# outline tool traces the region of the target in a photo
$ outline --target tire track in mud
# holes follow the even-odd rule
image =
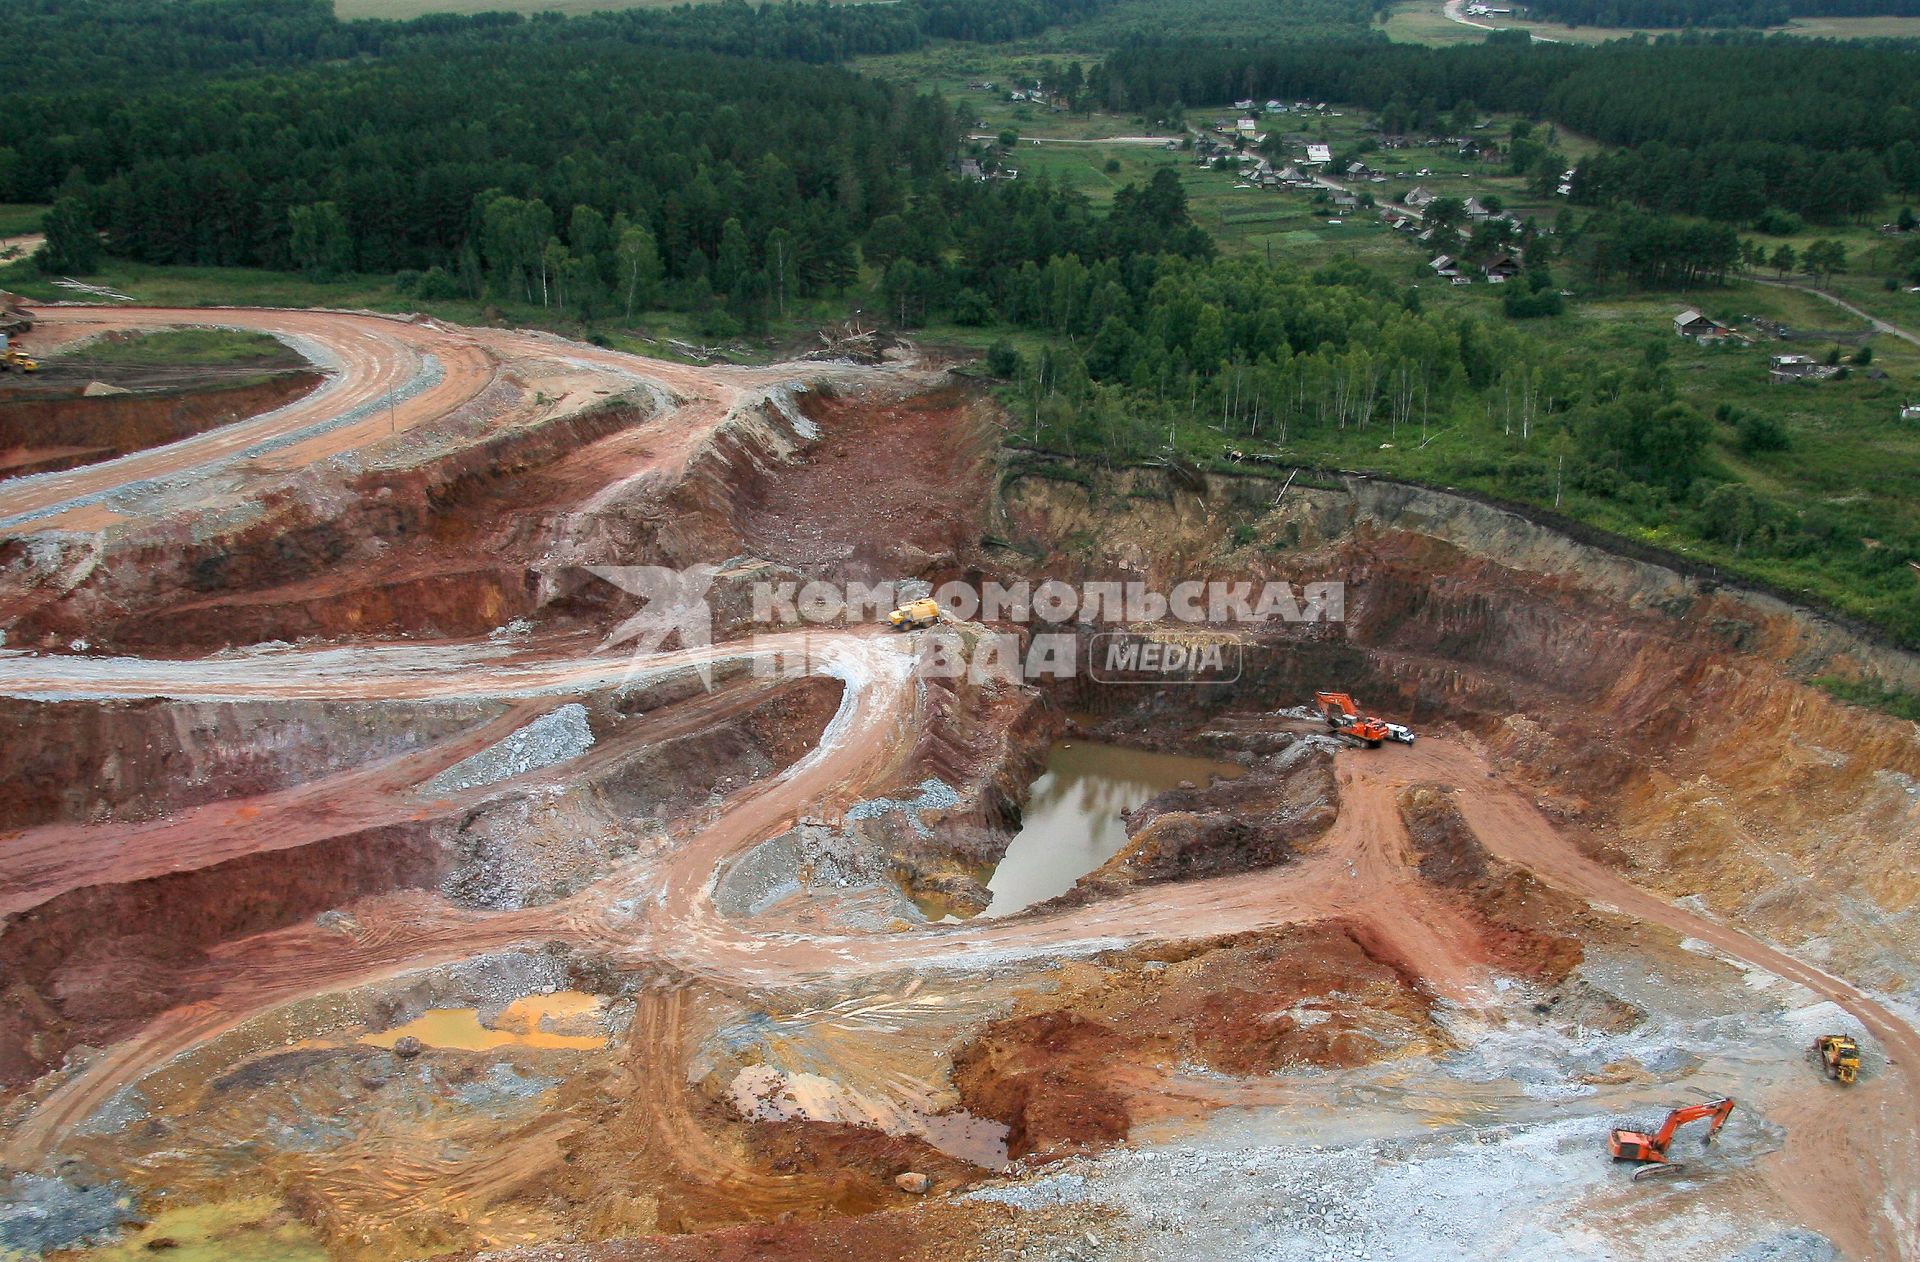
[[[889,739],[915,711],[907,658],[895,643],[873,634],[842,634],[814,644],[821,671],[846,683],[839,707],[812,751],[771,779],[754,786],[688,844],[697,859],[672,866],[664,891],[653,872],[629,868],[559,903],[511,912],[469,912],[427,895],[391,895],[374,901],[351,939],[308,925],[254,936],[216,948],[206,977],[215,997],[168,1011],[56,1089],[6,1140],[7,1162],[29,1169],[117,1091],[190,1049],[277,1007],[518,945],[551,941],[612,946],[634,954],[679,932],[660,913],[670,889],[706,906],[715,861],[787,828],[806,810],[890,771],[910,744]],[[509,669],[506,696],[629,682],[704,663],[765,661],[810,637],[775,636],[766,643],[661,654],[638,673],[630,661],[604,658]],[[105,696],[192,695],[219,698],[230,685],[192,678],[195,663],[144,662],[136,680],[118,679]],[[36,696],[45,676],[15,676],[7,668],[40,660],[0,657],[0,693]],[[461,696],[486,695],[473,673],[457,671],[436,681]],[[303,695],[342,695],[309,678],[297,685]],[[355,695],[379,681],[354,676],[341,685]],[[69,697],[77,681],[63,671],[55,688]],[[173,687],[155,683],[170,667],[182,682]],[[256,680],[241,695],[263,697]]]
[[[1543,881],[1601,907],[1705,943],[1726,956],[1796,984],[1846,1010],[1883,1046],[1887,1069],[1874,1093],[1855,1088],[1833,1107],[1856,1119],[1878,1114],[1879,1125],[1871,1128],[1851,1124],[1835,1129],[1854,1140],[1869,1129],[1879,1137],[1889,1159],[1883,1168],[1896,1179],[1864,1194],[1835,1160],[1835,1149],[1804,1134],[1790,1142],[1783,1156],[1784,1171],[1770,1183],[1807,1221],[1830,1218],[1833,1204],[1850,1204],[1855,1219],[1873,1224],[1869,1236],[1874,1256],[1909,1257],[1920,1255],[1920,1099],[1913,1076],[1920,1068],[1920,1035],[1906,1020],[1848,982],[1727,925],[1679,907],[1613,873],[1566,841],[1534,806],[1515,793],[1463,795],[1460,806],[1470,826],[1492,853],[1532,872]]]
[[[711,894],[727,863],[798,820],[891,786],[926,721],[904,643],[867,631],[818,631],[642,657],[547,657],[464,644],[257,654],[191,661],[41,657],[0,651],[0,693],[49,700],[167,697],[192,700],[493,698],[527,706],[654,680],[691,668],[811,651],[817,669],[844,682],[840,705],[812,750],[776,775],[741,792],[656,868],[628,865],[580,893],[549,906],[512,912],[469,912],[426,894],[388,895],[356,910],[360,926],[348,936],[304,925],[228,943],[210,952],[211,998],[169,1010],[56,1085],[6,1137],[8,1163],[30,1169],[125,1085],[248,1020],[291,1003],[527,943],[558,941],[599,948],[639,967],[665,965],[720,984],[752,987],[837,982],[898,970],[980,972],[1150,941],[1210,937],[1339,917],[1367,923],[1437,995],[1474,1009],[1485,1003],[1484,977],[1471,952],[1472,927],[1412,877],[1395,791],[1418,780],[1454,785],[1462,814],[1489,852],[1592,904],[1696,938],[1729,956],[1805,987],[1850,1011],[1886,1048],[1890,1063],[1877,1089],[1888,1170],[1904,1177],[1879,1216],[1872,1247],[1889,1255],[1915,1255],[1915,1152],[1920,1121],[1911,1074],[1920,1063],[1920,1038],[1903,1018],[1849,984],[1733,928],[1680,909],[1595,863],[1462,743],[1429,739],[1414,750],[1341,754],[1342,809],[1333,830],[1294,865],[1252,874],[1146,887],[1087,907],[907,933],[827,934],[721,916]],[[283,463],[323,457],[375,436],[354,424],[299,438],[387,393],[430,356],[442,365],[440,380],[405,402],[407,425],[421,424],[480,393],[507,352],[572,356],[662,387],[699,419],[661,464],[683,463],[702,435],[751,400],[744,386],[775,387],[791,370],[699,371],[545,339],[333,313],[122,311],[55,314],[135,326],[224,323],[323,342],[345,363],[340,379],[286,410],[102,465],[7,484],[0,513],[44,527],[93,528],[112,520],[102,501],[128,483],[215,464],[270,440],[293,439],[273,457]],[[739,1175],[685,1110],[676,1075],[660,1066],[641,1084],[703,1182],[735,1186]],[[665,995],[644,1004],[637,1031],[676,1054],[643,1060],[678,1065],[685,999]],[[1781,1188],[1791,1204],[1832,1194],[1832,1186],[1814,1178]],[[40,875],[12,874],[14,896],[59,884],[43,862]],[[299,812],[297,792],[269,812],[268,828]],[[398,762],[424,781],[440,763],[422,756]],[[368,789],[400,787],[369,772]],[[632,480],[600,491],[617,499]]]
[[[150,449],[75,469],[11,479],[0,487],[0,531],[97,531],[139,514],[138,508],[113,503],[128,492],[197,474],[248,457],[270,471],[288,471],[389,439],[453,413],[473,402],[517,363],[526,362],[631,381],[671,404],[676,423],[655,461],[663,473],[680,466],[719,423],[779,388],[799,388],[797,366],[705,369],[631,356],[535,332],[460,328],[417,317],[295,309],[233,308],[188,309],[49,305],[34,307],[36,321],[64,341],[97,333],[195,326],[229,328],[275,336],[314,361],[328,376],[316,390],[282,408]],[[858,371],[849,365],[806,364],[805,375],[826,380]]]
[[[467,335],[436,325],[370,315],[248,309],[181,310],[152,308],[37,307],[36,319],[57,327],[77,324],[102,330],[159,329],[187,325],[229,327],[270,334],[317,353],[329,378],[315,391],[283,408],[154,448],[71,470],[11,480],[0,491],[0,529],[102,529],[123,517],[109,501],[127,489],[255,454],[289,468],[452,412],[478,395],[491,381],[498,364]],[[394,404],[354,423],[338,424],[391,398]]]

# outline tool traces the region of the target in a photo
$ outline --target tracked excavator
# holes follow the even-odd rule
[[[1730,1096],[1672,1110],[1657,1132],[1650,1133],[1620,1128],[1612,1129],[1609,1139],[1609,1153],[1615,1161],[1628,1161],[1641,1164],[1632,1176],[1635,1181],[1654,1174],[1674,1173],[1684,1168],[1683,1163],[1672,1161],[1669,1156],[1670,1146],[1678,1129],[1694,1121],[1710,1119],[1710,1126],[1702,1142],[1711,1144],[1732,1113],[1736,1103]]]
[[[1414,734],[1405,726],[1390,723],[1373,716],[1362,716],[1357,704],[1349,694],[1338,692],[1316,692],[1315,699],[1327,724],[1338,733],[1369,748],[1379,748],[1383,742],[1390,740],[1409,745],[1414,744]]]

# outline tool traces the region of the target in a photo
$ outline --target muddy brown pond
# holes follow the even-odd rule
[[[1076,739],[1052,745],[1045,773],[1036,781],[1023,814],[1023,823],[986,885],[994,897],[981,916],[1004,916],[1069,891],[1081,877],[1101,866],[1122,849],[1128,840],[1122,813],[1185,781],[1204,786],[1213,774],[1230,779],[1245,774],[1240,766],[1192,756],[1157,752]]]

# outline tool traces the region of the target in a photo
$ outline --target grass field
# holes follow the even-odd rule
[[[1445,17],[1441,0],[1413,0],[1395,7],[1383,29],[1395,41],[1442,45],[1481,42],[1489,32]],[[1793,19],[1786,27],[1773,29],[1770,33],[1829,39],[1920,38],[1920,17],[1868,17],[1856,18],[1810,17]],[[1678,33],[1668,28],[1643,28],[1572,27],[1557,23],[1506,18],[1487,24],[1527,30],[1543,41],[1593,44],[1630,37],[1638,32],[1651,36]]]
[[[1819,510],[1842,510],[1862,525],[1855,534],[1823,540],[1791,556],[1740,548],[1702,536],[1702,510],[1693,499],[1674,503],[1605,498],[1566,485],[1558,510],[1613,533],[1689,557],[1882,625],[1913,627],[1914,585],[1904,566],[1863,581],[1857,563],[1833,564],[1827,551],[1891,548],[1891,556],[1911,555],[1920,543],[1920,503],[1906,489],[1920,482],[1920,425],[1899,420],[1899,409],[1920,384],[1920,351],[1884,336],[1873,339],[1874,361],[1891,379],[1875,380],[1856,368],[1848,378],[1803,385],[1774,385],[1768,381],[1768,356],[1788,349],[1824,354],[1824,344],[1771,342],[1709,349],[1673,337],[1671,315],[1703,295],[1632,294],[1577,302],[1561,317],[1527,323],[1525,332],[1553,351],[1627,372],[1641,363],[1649,345],[1664,348],[1677,394],[1710,418],[1722,404],[1780,419],[1791,440],[1787,451],[1742,453],[1734,427],[1715,422],[1704,488],[1723,482],[1742,482],[1791,520]],[[1282,473],[1293,464],[1354,469],[1555,506],[1555,460],[1576,450],[1557,423],[1547,422],[1525,439],[1475,403],[1427,426],[1394,427],[1380,419],[1363,427],[1230,436],[1199,415],[1178,427],[1178,447],[1204,460],[1233,448],[1277,456]],[[1840,330],[1865,326],[1799,292],[1738,285],[1713,293],[1707,306],[1732,318],[1743,314]],[[1500,321],[1489,286],[1436,292],[1436,301],[1491,322]]]
[[[173,366],[190,365],[245,366],[262,361],[285,359],[290,352],[277,339],[263,334],[219,329],[162,330],[124,339],[112,338],[93,341],[85,346],[84,357],[89,363],[119,366]]]
[[[716,3],[722,0],[335,0],[335,14],[343,20],[376,18],[405,19],[438,14],[470,14],[487,12],[554,13],[573,15],[638,8],[663,9],[690,3]],[[885,3],[891,0],[829,0],[833,3]]]
[[[1683,293],[1587,293],[1591,286],[1565,264],[1555,264],[1557,280],[1577,293],[1566,314],[1517,326],[1550,356],[1633,371],[1651,344],[1666,350],[1677,395],[1711,418],[1722,405],[1780,420],[1792,442],[1785,452],[1742,452],[1733,426],[1715,423],[1709,484],[1737,480],[1790,517],[1837,510],[1863,525],[1832,546],[1910,554],[1920,539],[1920,503],[1904,490],[1920,482],[1920,426],[1899,420],[1900,406],[1920,399],[1920,351],[1890,336],[1873,337],[1873,371],[1803,387],[1769,383],[1767,356],[1793,350],[1825,356],[1828,343],[1756,341],[1746,346],[1707,350],[1672,336],[1671,316],[1690,305],[1731,323],[1760,317],[1803,329],[1858,333],[1864,322],[1804,292],[1745,283]],[[1022,137],[1009,158],[1025,179],[1043,173],[1103,206],[1117,189],[1171,163],[1178,171],[1193,215],[1227,254],[1253,254],[1311,269],[1342,258],[1403,284],[1419,285],[1423,305],[1504,326],[1499,287],[1436,285],[1425,269],[1427,250],[1383,228],[1373,211],[1336,216],[1312,190],[1276,191],[1240,186],[1236,171],[1198,167],[1189,151],[1117,140],[1151,134],[1150,120],[1137,117],[1071,117],[966,87],[968,80],[1007,81],[1033,63],[1014,53],[948,66],[936,50],[877,64],[971,105],[985,134],[1011,127]],[[1438,420],[1431,432],[1394,432],[1389,425],[1295,436],[1283,447],[1217,432],[1200,416],[1180,429],[1179,446],[1203,455],[1233,446],[1270,452],[1285,460],[1353,468],[1553,503],[1552,463],[1569,442],[1550,425],[1525,442],[1479,415]],[[1560,509],[1594,525],[1740,573],[1884,625],[1913,626],[1913,591],[1904,569],[1863,580],[1858,565],[1830,565],[1821,545],[1794,556],[1765,554],[1705,538],[1697,504],[1612,500],[1566,487]],[[1382,199],[1401,197],[1414,183],[1457,196],[1499,196],[1507,207],[1551,222],[1567,203],[1534,197],[1501,166],[1461,159],[1449,147],[1422,148],[1370,154],[1365,161],[1390,173],[1387,182],[1356,185]],[[1800,250],[1814,240],[1837,239],[1849,247],[1850,267],[1829,286],[1855,305],[1909,329],[1920,329],[1920,295],[1886,291],[1880,282],[1897,246],[1873,225],[1816,226],[1789,238],[1758,238],[1770,249],[1786,240]],[[1363,139],[1368,111],[1344,108],[1334,116],[1268,118],[1262,125],[1286,137],[1283,154],[1296,156],[1308,140],[1328,142],[1337,153]],[[971,345],[1004,339],[1031,355],[1043,339],[989,330],[933,329],[930,337]],[[1588,138],[1559,132],[1554,143],[1574,161],[1600,147]],[[1214,102],[1190,106],[1188,122],[1204,128],[1231,111]],[[1486,131],[1504,140],[1510,120],[1499,118]]]
[[[243,269],[143,265],[110,258],[86,280],[125,294],[141,305],[184,307],[261,306],[426,314],[452,323],[544,329],[584,340],[595,339],[621,350],[671,360],[688,360],[684,347],[723,344],[730,362],[767,363],[818,348],[814,330],[845,315],[846,302],[838,297],[794,304],[786,319],[753,336],[714,336],[699,313],[648,309],[628,322],[613,312],[585,322],[572,313],[519,302],[454,299],[425,301],[397,290],[388,276],[355,275],[328,282],[314,282],[296,274]],[[39,302],[67,302],[83,300],[51,284],[26,262],[0,266],[0,288]],[[207,342],[160,343],[161,353],[178,353],[196,346],[208,353],[246,357],[245,336],[213,333]],[[137,348],[149,338],[126,344],[127,355],[151,353]],[[123,360],[142,363],[179,361]]]
[[[4,238],[39,233],[42,219],[48,207],[44,205],[32,204],[0,203],[0,238]]]

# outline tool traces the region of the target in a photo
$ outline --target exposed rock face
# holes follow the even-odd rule
[[[208,979],[200,968],[221,943],[303,921],[359,898],[438,883],[448,858],[424,825],[408,825],[334,837],[293,852],[263,852],[197,870],[130,883],[89,886],[61,896],[10,919],[0,940],[0,974],[8,977],[7,1003],[0,1005],[0,1089],[14,1087],[59,1063],[67,1048],[78,1043],[109,1044],[155,1013],[195,1000]]]
[[[275,408],[311,392],[322,378],[311,372],[294,372],[240,385],[133,395],[126,388],[103,382],[88,383],[78,397],[17,399],[0,402],[0,478],[67,469],[173,441]]]
[[[1134,886],[1170,880],[1199,879],[1283,864],[1332,826],[1338,815],[1339,793],[1330,752],[1317,744],[1295,742],[1282,753],[1255,761],[1246,775],[1199,788],[1189,782],[1153,798],[1128,816],[1129,844],[1051,905],[1069,906],[1112,895]]]
[[[1216,578],[1340,579],[1347,585],[1344,623],[1263,631],[1232,694],[1196,687],[1159,703],[1140,726],[1195,725],[1214,707],[1295,706],[1334,680],[1378,711],[1417,724],[1441,715],[1472,732],[1560,818],[1608,832],[1608,857],[1636,881],[1677,897],[1697,893],[1714,909],[1789,945],[1804,945],[1871,984],[1900,991],[1920,975],[1920,934],[1912,931],[1920,879],[1920,727],[1838,702],[1807,682],[1814,673],[1860,673],[1894,686],[1920,685],[1920,660],[1766,595],[1736,592],[1632,556],[1615,555],[1485,504],[1433,491],[1355,479],[1344,491],[1293,487],[1276,510],[1270,481],[1209,476],[1204,493],[1178,489],[1159,471],[1094,473],[1095,487],[1028,476],[1007,482],[995,529],[1045,557],[1044,569],[1067,579],[1143,575],[1151,583]],[[1825,934],[1865,913],[1874,918],[1871,933]],[[1236,547],[1233,526],[1253,526],[1254,542]],[[1101,697],[1081,694],[1071,704],[1098,710]]]
[[[1581,926],[1584,909],[1577,901],[1543,886],[1532,874],[1495,859],[1485,849],[1455,805],[1451,791],[1438,785],[1414,785],[1400,792],[1398,807],[1412,844],[1415,870],[1421,879],[1458,894],[1480,926],[1482,946],[1490,960],[1503,971],[1551,985],[1563,981],[1581,961],[1584,952],[1575,928]]]
[[[1132,954],[1062,970],[1056,990],[1023,1000],[1012,1016],[990,1024],[953,1056],[953,1080],[970,1112],[1008,1124],[1008,1155],[1051,1159],[1124,1141],[1137,1117],[1163,1109],[1162,1077],[1195,1063],[1233,1075],[1258,1075],[1312,1066],[1351,1067],[1443,1041],[1413,977],[1367,943],[1367,935],[1337,921],[1279,931]]]

